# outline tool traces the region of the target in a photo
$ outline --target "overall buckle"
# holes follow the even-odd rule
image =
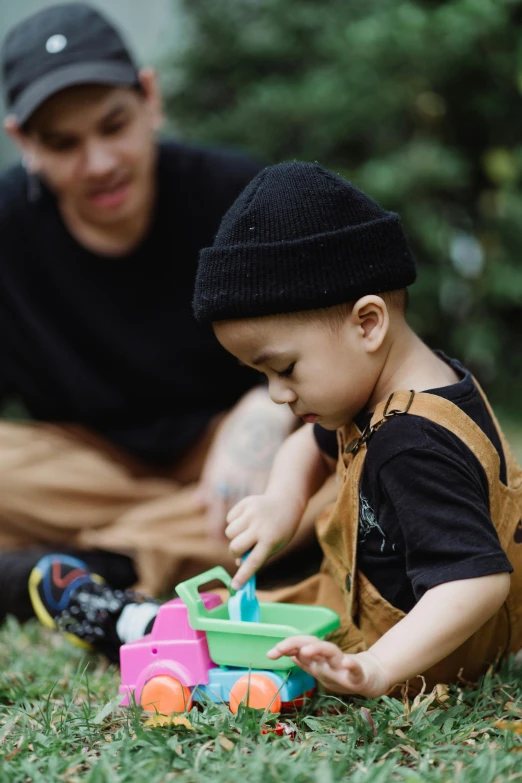
[[[383,413],[383,417],[373,425],[370,423],[366,426],[359,438],[355,438],[345,447],[345,454],[351,454],[355,457],[362,445],[368,442],[378,428],[387,420],[393,417],[407,414],[411,407],[415,394],[415,390],[410,390],[410,395],[406,407],[402,410],[395,408],[389,409],[394,395],[398,392],[392,392],[388,398]]]

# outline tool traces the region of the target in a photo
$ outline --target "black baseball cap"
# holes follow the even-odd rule
[[[1,53],[1,59],[5,100],[8,111],[21,126],[41,104],[57,92],[70,86],[83,84],[138,85],[138,71],[130,53],[118,32],[100,12],[87,4],[73,2],[51,6],[29,17],[10,30],[4,41]]]

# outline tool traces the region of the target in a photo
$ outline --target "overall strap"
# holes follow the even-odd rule
[[[507,477],[507,481],[508,485],[513,487],[522,485],[522,472],[509,442],[504,434],[496,416],[482,388],[475,378],[473,378],[476,387],[480,394],[488,412],[494,424],[502,446],[506,463]]]
[[[494,519],[497,508],[500,467],[500,459],[497,451],[491,441],[478,425],[461,409],[452,402],[440,396],[424,392],[414,392],[401,390],[392,394],[386,403],[380,403],[376,408],[371,420],[370,427],[378,428],[385,425],[386,419],[392,416],[411,414],[423,417],[445,428],[457,436],[474,454],[484,469],[488,481],[491,515]]]

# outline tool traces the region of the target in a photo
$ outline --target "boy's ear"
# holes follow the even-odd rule
[[[381,297],[374,295],[368,295],[356,301],[352,309],[351,316],[352,326],[356,327],[359,336],[364,342],[364,348],[368,353],[372,353],[378,350],[381,346],[385,338],[389,328],[389,316],[388,309],[384,301]]]

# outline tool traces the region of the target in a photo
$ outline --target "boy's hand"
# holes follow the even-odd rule
[[[245,498],[233,507],[227,516],[227,527],[225,533],[231,542],[230,549],[233,556],[239,557],[248,551],[252,550],[245,562],[241,564],[232,582],[232,588],[238,589],[255,574],[269,556],[280,550],[291,540],[297,529],[304,509],[301,504],[295,504],[294,509],[288,499],[277,498],[268,494],[256,495]]]
[[[391,685],[379,660],[371,651],[351,655],[344,653],[333,643],[320,640],[312,636],[301,635],[288,638],[280,642],[266,654],[269,658],[276,659],[285,655],[290,657],[294,663],[314,677],[327,688],[337,693],[356,694],[367,697],[376,697],[386,693]]]

